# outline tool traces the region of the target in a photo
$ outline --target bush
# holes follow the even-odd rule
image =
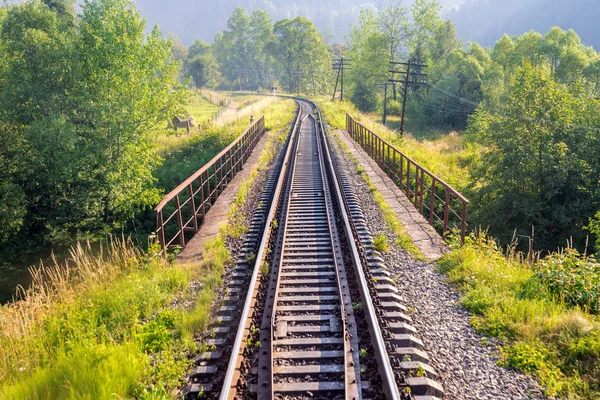
[[[387,109],[387,111],[388,115],[401,116],[402,112],[402,103],[398,101],[392,100],[388,100]]]
[[[482,234],[471,234],[463,247],[453,243],[454,251],[444,256],[440,261],[440,269],[462,292],[461,305],[473,313],[472,324],[480,334],[498,337],[504,340],[505,346],[502,351],[501,364],[508,367],[514,367],[538,379],[544,387],[546,395],[560,398],[579,399],[598,399],[600,395],[600,323],[595,316],[572,307],[589,310],[598,287],[598,264],[591,258],[582,258],[575,250],[567,250],[560,254],[551,255],[534,265],[526,261],[522,254],[511,252],[505,255],[495,241]]]
[[[572,306],[577,306],[591,313],[596,314],[600,313],[600,264],[593,258],[588,258],[582,257],[575,249],[567,249],[563,252],[546,257],[535,265],[536,277],[541,283],[547,287],[550,294]]]

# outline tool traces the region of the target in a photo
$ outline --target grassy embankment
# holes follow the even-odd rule
[[[156,243],[144,255],[128,241],[113,241],[99,253],[80,246],[75,249],[68,265],[46,267],[37,273],[33,286],[23,295],[23,300],[3,307],[0,311],[0,399],[72,399],[95,398],[101,399],[133,397],[145,399],[174,398],[189,365],[188,354],[196,350],[193,336],[206,327],[215,290],[222,285],[221,277],[229,257],[222,236],[208,245],[203,259],[190,265],[168,264],[156,255]],[[290,102],[281,102],[265,110],[267,129],[277,132],[285,130],[292,118],[294,105]],[[272,135],[271,143],[261,158],[262,167],[272,158],[274,142],[285,135]],[[242,203],[249,186],[245,184],[240,190],[236,204]],[[241,133],[240,127],[234,126],[228,132]]]
[[[440,270],[446,274],[450,283],[461,291],[461,305],[472,313],[472,324],[483,337],[499,337],[504,343],[499,363],[510,368],[516,368],[538,379],[544,387],[548,396],[572,399],[600,399],[600,264],[593,259],[582,257],[572,250],[548,256],[540,260],[510,251],[501,252],[494,240],[481,235],[470,235],[464,247],[453,246],[454,251],[439,260]],[[419,140],[409,135],[403,139],[397,138],[394,132],[389,130],[357,112],[351,105],[322,101],[322,106],[329,123],[338,128],[345,128],[345,111],[357,118],[367,126],[394,144],[415,160],[460,190],[468,184],[470,168],[477,163],[480,150],[476,144],[469,143],[460,135],[429,135],[429,139]]]
[[[480,334],[502,338],[505,344],[500,359],[503,366],[516,368],[537,378],[545,388],[547,396],[574,399],[600,399],[600,300],[600,265],[592,258],[583,259],[573,250],[548,256],[537,262],[528,261],[526,257],[510,252],[503,254],[493,240],[486,239],[484,235],[472,235],[463,248],[455,247],[453,252],[443,257],[440,263],[441,271],[447,274],[450,282],[461,290],[461,305],[473,313],[472,324]]]

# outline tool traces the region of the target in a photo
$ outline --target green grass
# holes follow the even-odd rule
[[[0,397],[10,399],[72,399],[126,397],[149,398],[168,397],[182,384],[181,380],[189,363],[186,353],[194,349],[192,335],[206,327],[211,298],[206,295],[221,285],[221,277],[228,255],[222,240],[208,245],[205,258],[194,264],[172,266],[156,256],[142,254],[128,242],[114,241],[100,253],[81,247],[74,253],[71,265],[49,267],[36,277],[34,284],[21,301],[7,305],[0,312]],[[189,284],[194,279],[203,286],[199,293],[190,291]],[[179,304],[188,303],[196,304],[190,309],[174,306],[175,299]]]
[[[462,291],[461,304],[473,314],[472,323],[478,332],[484,335],[500,337],[505,343],[500,364],[518,369],[537,378],[545,388],[547,396],[572,399],[595,399],[600,397],[600,322],[597,316],[586,311],[590,307],[579,307],[574,303],[565,301],[565,297],[581,294],[581,285],[572,286],[567,282],[580,279],[579,266],[595,262],[578,256],[577,261],[567,254],[553,254],[534,264],[527,263],[522,255],[511,253],[504,255],[494,241],[482,235],[471,235],[463,248],[454,244],[453,252],[444,256],[439,262],[441,271],[447,274],[449,281]],[[547,279],[548,274],[565,272],[556,266],[569,263],[572,268],[567,275],[562,275],[560,292],[556,290],[557,281]],[[589,288],[600,286],[600,281],[596,280]],[[600,268],[597,263],[594,268]]]
[[[217,104],[214,104],[210,102],[203,96],[198,92],[192,92],[189,103],[186,107],[187,112],[194,117],[196,123],[199,124],[203,122],[211,120],[212,118],[222,107]]]
[[[212,126],[205,132],[179,136],[164,133],[158,134],[157,141],[159,155],[165,159],[164,163],[154,171],[154,175],[157,180],[157,186],[167,191],[171,190],[198,170],[232,142],[248,127],[249,123],[245,118],[238,121],[220,126]],[[266,130],[276,129],[279,125],[287,123],[292,119],[288,116],[294,105],[289,101],[280,101],[267,106],[261,114],[265,116]]]

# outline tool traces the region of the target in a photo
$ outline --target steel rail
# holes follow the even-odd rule
[[[397,386],[395,382],[394,373],[377,318],[377,316],[373,302],[371,298],[359,252],[355,242],[354,237],[347,212],[344,206],[345,202],[343,198],[338,176],[334,167],[330,152],[322,122],[322,114],[319,108],[315,104],[319,117],[319,124],[321,133],[324,139],[323,142],[325,149],[326,160],[334,179],[332,179],[339,205],[344,227],[345,233],[348,239],[348,243],[351,249],[355,272],[357,276],[360,291],[371,336],[373,343],[378,366],[381,374],[384,392],[389,400],[400,400],[400,394]]]
[[[353,369],[352,348],[346,335],[344,333],[344,363],[346,372],[344,375],[346,394],[347,398],[362,398],[357,383],[360,378]],[[314,120],[318,146],[319,163],[322,171],[322,180],[324,189],[328,191],[326,196],[324,196],[327,202],[331,203],[333,199],[329,199],[331,192],[328,182],[327,173],[323,149],[327,150],[325,153],[329,155],[327,147],[324,143],[325,139],[319,132],[322,127],[316,119]],[[351,300],[345,294],[342,288],[341,266],[339,264],[336,257],[334,257],[334,265],[338,286],[338,294],[340,299],[341,315],[343,332],[348,331],[347,314],[347,307],[351,307]],[[334,216],[330,214],[330,210],[334,207],[332,203],[327,208],[329,226],[332,231],[331,240],[332,248],[335,248],[334,237],[338,238],[333,233],[334,226],[332,226]],[[340,203],[340,208],[344,207]]]
[[[381,329],[378,322],[374,304],[370,294],[360,254],[356,244],[349,217],[345,206],[346,202],[341,189],[340,177],[333,163],[323,125],[322,113],[315,103],[309,102],[319,117],[315,124],[318,146],[319,157],[323,183],[328,182],[337,201],[340,215],[343,222],[343,232],[350,248],[353,265],[358,287],[364,307],[366,319],[378,367],[382,381],[382,389],[387,399],[396,400],[401,399]],[[290,137],[267,218],[259,249],[257,253],[250,283],[236,335],[219,398],[223,400],[231,400],[235,391],[234,378],[241,362],[243,343],[246,334],[251,307],[256,294],[259,281],[258,276],[260,268],[267,253],[269,239],[272,235],[272,223],[275,217],[286,179],[291,179],[286,186],[291,187],[294,169],[292,156],[300,135],[302,122],[308,115],[301,120],[302,106],[299,102],[300,109]],[[344,362],[348,367],[347,351],[344,351]],[[336,264],[337,286],[341,285]],[[345,349],[346,347],[346,327],[343,326]],[[328,222],[331,230],[331,215],[327,212]],[[347,389],[348,381],[345,377],[343,386]],[[344,307],[342,306],[342,320],[345,315]],[[273,366],[273,360],[271,351],[271,366]],[[340,295],[340,304],[344,301]],[[273,316],[277,307],[273,307]],[[277,296],[275,296],[275,306],[277,303]],[[271,323],[276,320],[272,317]],[[273,393],[271,385],[271,398]],[[269,346],[273,345],[271,340]],[[285,207],[282,212],[286,212]]]
[[[240,319],[240,322],[232,348],[229,362],[220,395],[220,400],[228,400],[232,386],[238,359],[246,328],[246,322],[250,313],[251,304],[258,282],[258,276],[261,264],[266,252],[268,240],[271,230],[272,222],[274,218],[279,198],[288,166],[294,137],[298,134],[298,130],[301,112],[299,112],[288,144],[285,157],[283,161],[282,170],[278,179],[273,198],[266,221],[265,230],[262,235],[261,244],[255,259],[255,263],[243,309]]]

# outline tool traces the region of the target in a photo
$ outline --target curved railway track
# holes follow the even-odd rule
[[[436,377],[418,339],[382,260],[372,246],[372,238],[344,171],[337,170],[317,107],[312,103],[298,99],[299,110],[287,144],[270,174],[241,249],[235,259],[234,267],[228,278],[228,288],[210,337],[203,340],[207,350],[196,358],[197,367],[188,378],[190,382],[184,393],[187,398],[207,397],[225,400],[238,398],[279,399],[434,399],[443,397],[442,389],[432,378]]]

